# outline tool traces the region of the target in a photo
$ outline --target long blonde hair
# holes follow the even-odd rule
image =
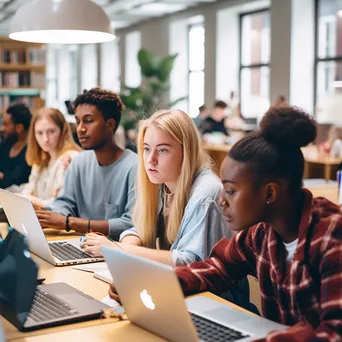
[[[159,185],[151,183],[145,170],[144,162],[143,149],[144,138],[147,128],[152,127],[158,128],[181,144],[183,152],[183,158],[180,175],[178,179],[174,197],[168,219],[166,230],[166,238],[171,245],[174,242],[178,234],[180,225],[189,196],[193,182],[198,171],[202,168],[210,168],[210,158],[203,150],[198,132],[191,118],[184,112],[180,110],[168,110],[164,109],[156,112],[148,119],[140,122],[138,139],[137,141],[139,164],[138,162],[137,183],[137,196],[135,208],[133,216],[133,223],[138,232],[144,247],[156,248],[157,226],[159,194]]]
[[[31,123],[29,131],[26,158],[28,165],[38,165],[42,169],[47,166],[50,160],[50,155],[46,152],[42,150],[37,141],[35,135],[35,126],[38,121],[44,118],[48,119],[55,123],[59,128],[61,132],[60,138],[57,147],[58,152],[57,156],[59,156],[65,152],[69,150],[81,151],[82,150],[74,141],[72,136],[70,127],[65,118],[63,114],[58,110],[54,108],[48,108],[44,107],[39,110],[37,114],[32,117]]]

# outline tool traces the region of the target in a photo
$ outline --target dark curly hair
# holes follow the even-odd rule
[[[282,107],[271,107],[266,113],[260,123],[260,130],[247,136],[236,143],[229,152],[229,157],[237,161],[245,163],[249,165],[256,179],[256,185],[261,184],[264,180],[273,176],[284,178],[289,182],[289,190],[293,193],[299,192],[302,187],[302,182],[304,167],[304,158],[300,148],[305,146],[314,141],[316,137],[316,124],[313,118],[303,110],[292,106],[286,106]]]
[[[14,124],[23,124],[25,131],[28,131],[30,124],[32,116],[30,109],[24,104],[23,104],[17,103],[19,104],[14,104],[8,107],[6,111],[7,113],[11,115],[12,120]]]
[[[80,105],[85,104],[94,105],[97,109],[103,116],[104,120],[113,119],[115,120],[115,125],[114,134],[117,129],[120,123],[121,118],[121,114],[125,107],[120,97],[117,93],[110,91],[99,88],[101,87],[96,87],[89,90],[84,90],[82,94],[79,94],[73,102],[73,106],[74,110]]]
[[[216,100],[213,105],[213,107],[221,108],[224,109],[228,107],[226,106],[228,106],[226,102],[220,100]]]

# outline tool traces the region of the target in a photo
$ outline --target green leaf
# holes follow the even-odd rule
[[[147,77],[151,77],[156,76],[159,67],[161,62],[161,58],[158,56],[150,52],[145,49],[140,49],[138,53],[138,60],[143,76]]]
[[[165,82],[169,80],[170,76],[174,63],[175,60],[177,56],[177,54],[169,56],[168,56],[164,58],[161,62],[160,67],[158,70],[157,75],[160,80],[160,81]]]

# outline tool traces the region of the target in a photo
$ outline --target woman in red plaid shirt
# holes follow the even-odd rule
[[[224,215],[230,228],[238,232],[231,240],[223,239],[215,245],[209,258],[202,262],[193,263],[183,267],[177,267],[176,271],[186,295],[204,291],[220,293],[248,274],[255,275],[259,280],[262,302],[263,317],[291,326],[283,331],[271,332],[265,340],[274,342],[299,341],[342,341],[342,219],[340,207],[324,198],[313,198],[309,190],[301,188],[304,166],[304,159],[300,148],[315,140],[316,134],[315,122],[304,112],[296,107],[289,107],[270,108],[261,122],[259,131],[242,139],[233,146],[221,167],[220,175],[224,188],[220,200]]]

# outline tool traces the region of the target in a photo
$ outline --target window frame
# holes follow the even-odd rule
[[[242,51],[243,41],[242,28],[243,18],[250,15],[257,14],[255,13],[268,12],[271,16],[271,11],[269,7],[265,7],[265,8],[258,9],[253,11],[245,12],[239,14],[239,89],[240,105],[242,109],[242,102],[243,100],[241,94],[242,94],[241,89],[242,91],[242,73],[244,69],[257,69],[261,70],[262,67],[268,67],[269,71],[269,75],[270,74],[271,68],[271,63],[270,58],[268,63],[257,63],[246,65],[242,64]],[[245,119],[257,119],[257,117],[248,117]],[[245,118],[242,111],[240,115],[244,118]]]
[[[319,4],[321,0],[315,0],[315,23],[314,27],[315,43],[314,41],[315,47],[315,51],[314,72],[314,97],[313,95],[314,103],[314,115],[316,116],[317,95],[318,83],[317,85],[318,77],[318,69],[319,63],[323,62],[342,62],[342,53],[340,56],[321,58],[319,56]]]
[[[190,76],[191,74],[203,72],[204,83],[203,90],[203,102],[201,105],[205,103],[205,27],[204,22],[199,22],[201,23],[196,23],[190,24],[189,23],[187,33],[188,31],[187,38],[187,60],[188,64],[187,67],[188,71],[187,82],[187,91],[188,95],[187,104],[187,111],[191,118],[192,117],[190,111]],[[190,30],[196,27],[202,27],[204,30],[204,58],[203,69],[199,70],[190,70]]]

